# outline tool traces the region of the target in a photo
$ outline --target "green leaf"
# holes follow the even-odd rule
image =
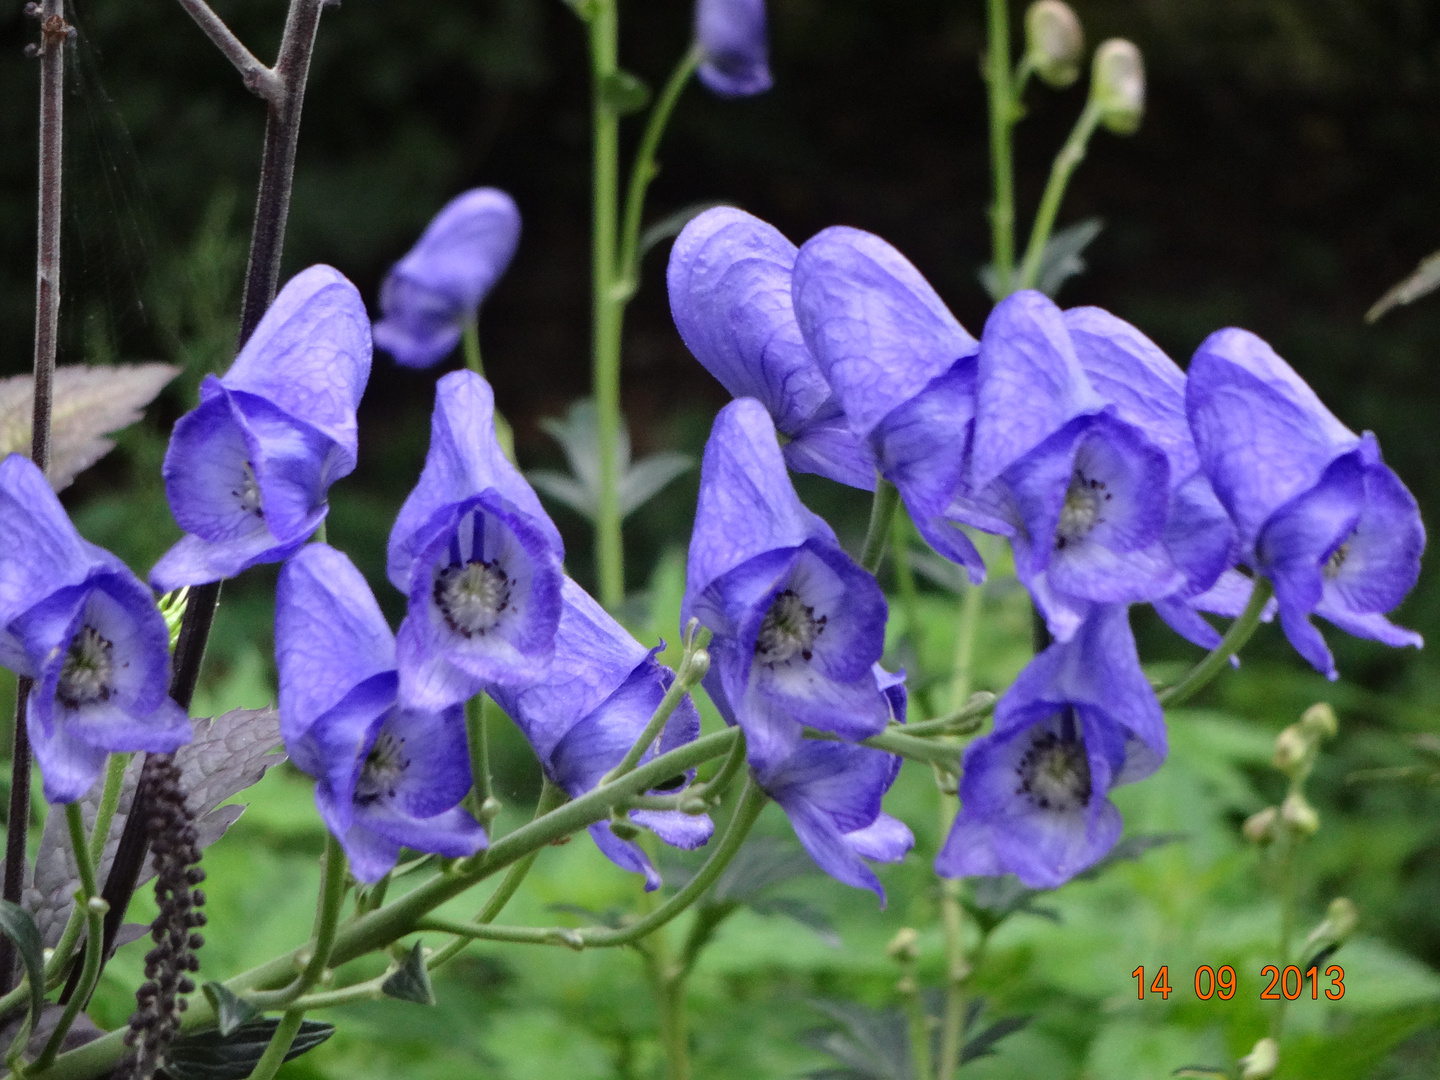
[[[760,915],[782,915],[813,931],[825,944],[835,948],[842,947],[842,941],[831,918],[824,912],[801,900],[789,897],[777,897],[768,899],[753,901],[747,906]]]
[[[203,985],[202,991],[214,1010],[217,1018],[219,1032],[222,1037],[228,1037],[245,1025],[261,1017],[260,1010],[251,1003],[235,994],[219,982],[210,982]]]
[[[623,117],[643,110],[649,103],[651,96],[650,88],[638,77],[622,69],[614,72],[603,81],[601,88],[601,101],[618,116]]]
[[[1412,274],[1390,289],[1374,304],[1365,317],[1366,323],[1373,323],[1395,307],[1408,304],[1440,288],[1440,252],[1435,252],[1423,260]]]
[[[171,1080],[247,1080],[271,1041],[280,1021],[275,1018],[246,1024],[228,1036],[223,1036],[215,1029],[179,1038],[171,1045],[163,1071]],[[324,1022],[304,1020],[284,1060],[288,1062],[322,1044],[334,1033],[334,1026]]]
[[[381,990],[387,996],[424,1005],[436,1005],[436,999],[425,961],[422,945],[417,941],[400,967],[382,982]]]
[[[716,207],[730,205],[721,201],[705,201],[690,204],[664,217],[645,228],[638,239],[637,250],[637,261],[643,259],[648,252],[662,241],[677,236],[689,222],[702,213]]]
[[[972,1038],[965,1041],[960,1060],[962,1064],[996,1053],[995,1046],[1005,1037],[1025,1028],[1033,1018],[1027,1015],[1002,1018]]]
[[[1089,218],[1054,233],[1045,245],[1037,278],[1036,288],[1053,299],[1069,279],[1082,273],[1087,267],[1082,253],[1104,228],[1104,221],[1098,218]],[[993,300],[999,300],[999,281],[992,264],[987,264],[979,270],[980,281]]]
[[[39,931],[33,918],[28,911],[9,901],[0,900],[0,930],[14,943],[22,961],[29,982],[30,996],[29,1022],[32,1030],[39,1017],[44,1004],[45,986],[43,948]]]

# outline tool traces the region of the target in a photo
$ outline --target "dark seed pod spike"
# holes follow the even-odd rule
[[[155,891],[158,913],[150,929],[155,946],[146,954],[145,981],[136,991],[137,1009],[130,1019],[126,1040],[133,1054],[116,1074],[126,1080],[149,1080],[164,1065],[166,1051],[179,1029],[180,1018],[188,1003],[180,996],[194,991],[195,984],[188,974],[199,971],[199,960],[195,952],[205,940],[196,930],[206,922],[200,909],[206,898],[197,886],[206,876],[199,868],[200,852],[197,833],[180,784],[180,771],[170,755],[150,754],[139,782],[148,819],[147,828],[156,876]]]

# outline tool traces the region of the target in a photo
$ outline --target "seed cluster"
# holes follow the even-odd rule
[[[197,929],[205,924],[203,891],[197,887],[206,877],[199,867],[199,838],[180,783],[180,772],[171,755],[151,754],[146,761],[137,795],[143,801],[156,876],[155,893],[159,911],[150,929],[155,945],[146,956],[145,981],[136,991],[137,1009],[130,1019],[126,1042],[134,1051],[124,1075],[129,1080],[148,1080],[164,1063],[166,1051],[179,1029],[180,1018],[189,1003],[181,996],[195,991],[195,982],[188,976],[200,969],[195,951],[205,943]]]

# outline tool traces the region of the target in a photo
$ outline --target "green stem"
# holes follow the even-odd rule
[[[304,1019],[305,1010],[297,1007],[284,1012],[270,1042],[249,1076],[249,1080],[272,1080],[285,1060]]]
[[[336,939],[347,883],[346,855],[334,835],[327,833],[320,893],[320,902],[317,907],[310,957],[298,980],[297,997],[312,987],[321,980],[329,963]]]
[[[899,501],[899,495],[895,485],[881,477],[877,477],[869,521],[859,564],[870,574],[876,573],[883,557],[886,541]]]
[[[989,102],[989,120],[994,201],[991,210],[992,247],[1000,299],[1011,293],[1014,259],[1014,196],[1011,135],[1015,114],[1015,97],[1010,83],[1011,73],[1008,0],[987,0],[988,51],[985,68]]]
[[[965,954],[963,928],[964,911],[961,901],[962,879],[946,878],[941,881],[941,907],[945,941],[946,969],[945,1004],[942,1024],[938,1080],[952,1080],[958,1068],[964,1040],[965,997],[964,982],[972,970]],[[956,795],[940,792],[939,814],[940,836],[948,835],[960,806]]]
[[[1178,683],[1162,691],[1159,695],[1160,704],[1166,708],[1181,704],[1205,686],[1223,670],[1229,662],[1245,645],[1258,627],[1265,608],[1273,593],[1273,587],[1269,579],[1261,578],[1255,581],[1250,598],[1244,610],[1231,624],[1218,646],[1208,654]]]
[[[631,171],[627,193],[619,262],[621,277],[618,287],[629,298],[637,288],[639,275],[639,240],[644,205],[649,184],[658,175],[659,169],[654,156],[678,100],[703,57],[703,51],[695,44],[678,62],[650,113]]]
[[[892,519],[891,544],[896,577],[896,584],[909,638],[917,651],[920,647],[920,622],[918,589],[909,553],[910,520],[906,509],[902,506],[897,508]]]
[[[907,973],[901,983],[901,992],[909,1022],[910,1043],[915,1077],[919,1080],[931,1080],[935,1075],[932,1065],[930,1027],[923,1000],[914,972],[914,964],[907,965]]]
[[[611,783],[633,770],[661,733],[674,711],[690,691],[703,677],[708,668],[709,658],[703,647],[710,637],[709,630],[702,630],[699,637],[686,643],[685,653],[675,678],[640,735],[632,744],[621,761],[602,778],[601,784]]]
[[[907,724],[895,730],[911,736],[925,736],[967,734],[978,728],[980,721],[994,710],[997,698],[993,693],[982,691],[973,694],[961,708],[934,719]]]
[[[956,746],[915,737],[906,732],[899,730],[897,725],[877,735],[858,741],[863,745],[893,753],[905,758],[939,766],[953,773],[958,773],[960,748]],[[806,728],[803,733],[805,738],[825,741],[850,742],[832,733]]]
[[[476,799],[475,811],[477,819],[488,829],[500,808],[495,797],[490,765],[487,716],[488,697],[483,692],[466,701],[466,722],[472,777]]]
[[[94,863],[90,856],[80,803],[72,802],[64,806],[73,852],[81,881],[77,904],[85,909],[87,939],[84,962],[80,979],[46,1045],[32,1066],[35,1072],[47,1069],[55,1059],[59,1049],[84,1003],[88,1001],[99,976],[104,948],[104,915],[109,906],[99,898]]]
[[[667,1065],[667,1080],[690,1080],[691,1074],[688,1039],[688,1019],[686,1007],[687,981],[683,973],[671,963],[667,949],[662,947],[647,951],[646,960],[648,973],[658,1005],[660,1036]]]
[[[959,713],[965,709],[973,691],[974,671],[974,650],[978,626],[983,607],[984,594],[982,585],[970,581],[961,599],[957,622],[956,645],[952,668],[950,695],[950,707],[952,712]]]
[[[614,611],[624,600],[623,539],[618,497],[618,448],[620,425],[620,359],[623,301],[616,287],[619,167],[619,117],[608,89],[618,70],[618,23],[617,0],[593,0],[588,24],[593,98],[593,225],[592,248],[593,393],[596,406],[599,447],[599,489],[596,519],[596,560],[601,604]]]
[[[1084,158],[1088,142],[1100,120],[1103,110],[1094,100],[1088,101],[1066,142],[1056,157],[1032,228],[1018,280],[1018,289],[1032,289],[1036,287],[1041,267],[1045,247],[1053,230],[1054,224],[1069,181],[1075,170]]]
[[[464,325],[462,333],[463,350],[467,368],[483,378],[485,374],[480,348],[478,332],[478,313],[476,317],[469,318]]]

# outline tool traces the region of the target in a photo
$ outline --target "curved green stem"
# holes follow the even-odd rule
[[[997,698],[993,693],[981,691],[973,694],[961,708],[937,718],[905,725],[895,730],[913,736],[968,734],[976,728],[983,717],[993,712]]]
[[[334,834],[327,833],[319,903],[317,909],[310,957],[298,980],[297,997],[320,981],[329,963],[336,939],[347,883],[347,870],[345,854]]]
[[[495,799],[490,764],[487,716],[488,695],[480,693],[466,701],[465,713],[472,778],[476,800],[476,816],[487,829],[500,807]]]
[[[878,734],[859,741],[863,745],[893,753],[905,758],[938,766],[952,773],[959,773],[960,747],[915,737],[901,730],[898,725]],[[842,742],[850,741],[832,733],[806,728],[803,736],[808,739]]]
[[[632,771],[662,732],[666,724],[680,703],[695,685],[699,683],[708,669],[709,657],[703,650],[710,637],[710,630],[701,628],[698,636],[687,641],[683,658],[675,678],[640,735],[632,744],[620,762],[602,777],[601,784],[608,784]]]
[[[1218,646],[1208,654],[1178,683],[1160,692],[1158,696],[1161,706],[1170,707],[1183,703],[1215,678],[1248,641],[1258,627],[1265,608],[1273,594],[1273,586],[1267,578],[1256,579],[1247,607],[1231,624]]]
[[[644,204],[650,182],[658,175],[659,169],[655,155],[676,103],[704,56],[698,44],[692,46],[676,65],[651,111],[631,169],[621,237],[619,265],[621,277],[616,289],[625,292],[627,301],[637,287],[639,275],[639,240]]]
[[[918,652],[920,644],[919,596],[914,573],[909,554],[910,520],[905,508],[901,506],[893,513],[890,544],[892,548],[897,588],[909,638]]]
[[[859,562],[866,571],[873,574],[877,571],[883,556],[887,539],[899,500],[898,490],[891,482],[878,475],[864,544]]]
[[[301,1008],[293,1008],[284,1012],[271,1040],[250,1074],[249,1080],[272,1080],[285,1060],[304,1019],[305,1010]]]
[[[71,995],[49,1040],[32,1067],[36,1071],[44,1070],[53,1062],[64,1039],[83,1005],[89,998],[99,977],[104,946],[104,914],[108,907],[99,897],[94,865],[90,855],[80,804],[72,801],[64,806],[72,847],[81,881],[81,888],[76,905],[85,909],[87,939],[84,962],[76,992]]]
[[[1015,114],[1015,97],[1011,85],[1008,0],[987,0],[988,48],[985,67],[989,105],[989,125],[994,201],[990,210],[993,258],[1000,299],[1011,293],[1014,261],[1014,196],[1011,133]]]
[[[1053,230],[1054,224],[1069,181],[1075,170],[1084,158],[1088,142],[1100,120],[1103,109],[1094,100],[1088,101],[1066,142],[1054,160],[1049,178],[1032,229],[1017,283],[1019,289],[1032,289],[1036,287],[1046,245]]]

